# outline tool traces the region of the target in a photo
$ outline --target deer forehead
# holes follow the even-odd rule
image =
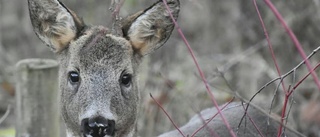
[[[109,33],[106,28],[100,27],[94,27],[84,31],[83,35],[74,41],[70,43],[69,51],[70,59],[70,63],[73,64],[80,65],[86,68],[90,66],[94,66],[98,65],[111,67],[115,68],[119,68],[125,64],[129,64],[133,55],[133,50],[131,45],[129,41],[124,38],[115,36]]]

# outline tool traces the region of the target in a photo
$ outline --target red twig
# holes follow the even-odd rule
[[[196,130],[191,136],[191,137],[195,136],[198,132],[206,126],[209,125],[207,124],[213,120],[213,118],[214,118],[219,114],[217,113],[211,117],[206,123],[205,121],[205,124]],[[233,100],[227,101],[229,102],[225,104],[221,109],[222,110],[226,108],[224,107],[226,107],[235,99],[231,99]],[[201,112],[200,115],[201,117]]]
[[[250,121],[258,132],[261,137],[265,137],[264,136],[260,130],[252,119],[251,117],[247,112],[248,109],[245,109],[247,108],[242,105],[245,112],[245,114],[249,119]],[[248,103],[248,105],[249,105],[249,104]]]
[[[316,74],[313,70],[309,61],[307,58],[306,54],[304,52],[300,43],[293,32],[288,26],[284,20],[282,16],[278,11],[271,1],[269,0],[264,0],[267,5],[272,11],[277,18],[285,29],[296,47],[300,55],[305,61],[305,63],[314,80],[314,81],[317,86],[320,92],[320,84]],[[281,123],[279,127],[278,136],[279,137],[280,137],[282,133],[282,129],[283,121],[284,117],[282,117]],[[288,99],[287,100],[287,95],[286,93],[285,103]],[[287,104],[285,104],[284,105],[283,109],[285,109]],[[286,110],[282,111],[285,112],[285,111]],[[284,116],[284,114],[281,115]]]
[[[183,133],[175,123],[166,111],[158,101],[153,97],[151,93],[150,92],[150,96],[156,103],[161,109],[169,119],[174,126],[180,133],[183,137],[185,137],[185,135]]]
[[[280,77],[281,75],[280,69],[275,56],[274,52],[269,36],[263,20],[260,13],[259,9],[257,5],[256,0],[252,0],[254,5],[259,18],[261,24],[264,32],[264,34],[266,38],[270,52],[271,52],[272,58],[278,74]],[[283,89],[284,93],[286,90],[285,85],[283,81],[281,81],[281,82]]]
[[[302,79],[298,81],[292,89],[289,87],[288,91],[285,95],[284,105],[282,110],[281,119],[281,123],[283,123],[285,118],[287,105],[289,98],[295,89],[313,72],[320,66],[320,63],[318,63],[312,70],[312,71],[305,75]],[[278,133],[278,137],[280,137],[282,133],[282,125],[281,127],[280,125],[281,129],[279,129]]]
[[[277,137],[280,137],[282,133],[283,124],[284,122],[286,113],[287,105],[289,98],[290,95],[288,94],[291,87],[290,85],[288,90],[285,94],[285,98],[281,114],[281,125],[279,126],[278,133]]]
[[[293,32],[288,26],[284,20],[282,16],[278,11],[270,0],[264,0],[265,2],[269,7],[281,23],[282,25],[285,29],[292,40],[298,51],[300,55],[305,61],[306,65],[314,80],[320,92],[320,85],[319,80],[316,74],[316,73],[313,72],[312,69],[311,65],[308,59],[307,58],[306,54],[304,52],[300,43]]]
[[[286,109],[289,98],[295,89],[309,76],[311,76],[309,75],[313,73],[311,72],[314,72],[320,65],[320,63],[318,63],[313,69],[312,71],[307,74],[300,80],[295,85],[292,89],[290,87],[292,86],[289,87],[288,91],[285,95],[284,105],[282,110],[281,119],[281,123],[283,123],[285,118],[284,118],[286,114]],[[282,133],[282,126],[280,131],[279,129],[278,136],[279,137],[280,137]]]
[[[295,89],[307,78],[311,73],[312,75],[312,72],[314,72],[320,65],[320,63],[318,63],[313,69],[313,71],[308,73],[308,74],[303,77],[300,81],[298,81],[288,94],[290,96]]]
[[[192,133],[191,137],[194,137],[199,131],[205,127],[206,127],[206,128],[209,132],[211,136],[212,137],[219,137],[219,135],[214,132],[216,131],[213,131],[208,125],[207,127],[208,123],[219,113],[216,113],[207,123],[203,117],[202,118],[201,112],[198,112],[198,115],[202,121],[203,125],[195,131]]]
[[[236,137],[235,133],[234,133],[229,124],[227,121],[219,108],[218,104],[215,99],[213,93],[212,93],[210,88],[205,77],[203,72],[197,60],[189,43],[185,37],[185,36],[178,24],[175,20],[171,12],[170,13],[170,9],[167,4],[167,0],[162,0],[168,11],[170,16],[176,27],[179,34],[187,47],[194,62],[200,75],[209,95],[214,105],[218,111],[219,115],[220,114],[223,121],[227,127],[230,132],[230,133],[232,137]]]

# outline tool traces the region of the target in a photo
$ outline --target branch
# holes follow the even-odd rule
[[[223,114],[222,114],[217,102],[214,97],[213,93],[212,93],[208,83],[207,84],[207,79],[206,79],[204,74],[199,64],[191,47],[187,39],[186,39],[184,34],[181,29],[179,25],[174,18],[167,3],[167,0],[162,0],[175,26],[176,27],[178,32],[186,46],[189,52],[200,75],[202,79],[203,83],[207,90],[207,92],[209,95],[212,101],[212,102],[216,108],[224,123],[230,132],[230,133],[232,137],[236,137],[236,135],[231,128],[230,124],[228,122]]]
[[[122,28],[121,21],[122,20],[120,16],[119,15],[120,10],[123,5],[125,1],[126,0],[111,0],[111,3],[109,9],[112,13],[112,30],[111,30],[113,35],[120,36],[124,35],[123,34],[121,28]]]

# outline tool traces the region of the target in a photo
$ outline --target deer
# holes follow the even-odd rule
[[[158,49],[168,40],[175,26],[170,14],[177,20],[180,9],[180,4],[179,0],[167,0],[165,4],[163,0],[159,0],[149,7],[125,18],[121,21],[121,35],[115,34],[106,27],[88,25],[73,11],[61,2],[57,0],[28,0],[28,4],[31,23],[36,34],[55,54],[60,65],[59,74],[60,111],[66,127],[67,137],[106,137],[110,136],[115,137],[130,137],[137,136],[137,117],[139,110],[140,92],[138,86],[138,68],[144,57]],[[256,136],[276,136],[279,125],[275,120],[266,121],[269,117],[250,107],[248,111],[244,111],[243,106],[239,103],[231,103],[227,108],[222,111],[230,125],[232,130],[237,131],[236,135],[241,137]],[[216,134],[220,136],[231,136],[230,132],[226,127],[218,115],[205,127],[194,135],[201,137],[208,136],[212,136],[212,132],[206,129],[211,129]],[[182,132],[189,136],[195,130],[203,125],[204,123],[195,115],[185,126],[181,127]],[[249,122],[245,125],[238,126],[243,113],[250,115],[250,118],[256,122],[256,127]],[[208,121],[211,116],[217,112],[215,108],[211,108],[201,112],[204,121]],[[168,137],[183,136],[176,130],[159,135],[162,137]],[[282,135],[295,136],[299,136],[290,130],[285,130]],[[167,4],[170,10],[166,9],[165,5]]]

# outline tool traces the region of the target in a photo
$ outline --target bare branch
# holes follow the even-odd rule
[[[121,28],[122,28],[121,23],[121,17],[119,15],[120,10],[123,5],[125,1],[126,0],[111,0],[111,3],[109,9],[112,13],[112,34],[116,35],[117,36],[122,36],[123,34]]]

